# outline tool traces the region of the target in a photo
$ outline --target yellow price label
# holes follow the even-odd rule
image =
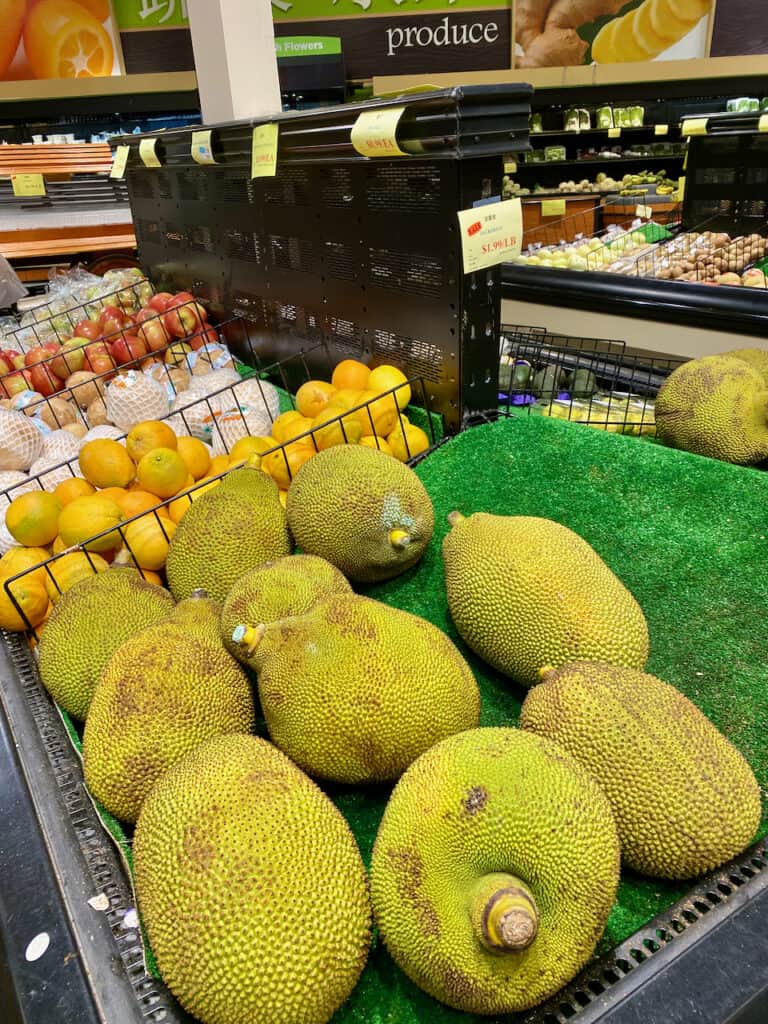
[[[129,145],[119,145],[116,149],[111,170],[110,171],[109,177],[113,179],[120,179],[124,178],[130,151]]]
[[[657,136],[667,136],[669,132],[669,124],[655,124],[654,134]]]
[[[679,178],[678,183],[678,201],[681,202],[683,201],[685,193],[686,180],[685,176]]]
[[[146,138],[140,140],[139,149],[139,154],[144,166],[156,168],[162,166],[156,152],[156,148],[157,138]]]
[[[39,173],[16,173],[11,175],[12,188],[14,196],[21,197],[29,197],[42,196],[46,195],[46,190],[43,175]]]
[[[512,160],[504,162],[504,173],[509,174],[516,173],[517,169],[517,162]]]
[[[266,177],[274,177],[276,172],[279,126],[273,123],[259,126],[253,129],[252,142],[251,178]]]
[[[545,200],[541,202],[541,217],[548,217],[557,216],[561,217],[566,215],[566,199],[556,199],[554,200]]]
[[[684,136],[706,135],[708,126],[708,117],[696,118],[687,119],[682,122],[681,133]]]
[[[608,129],[608,138],[619,138],[621,135],[621,127],[612,127]]]
[[[400,106],[378,110],[364,111],[357,117],[351,131],[351,142],[354,149],[364,157],[386,157],[406,155],[398,145],[396,139],[396,129],[406,107]]]
[[[520,255],[523,233],[522,206],[520,199],[516,198],[469,209],[458,212],[464,274],[492,267]]]
[[[759,119],[758,124],[758,130],[761,132],[768,132],[768,114],[762,114]]]
[[[653,211],[651,207],[647,205],[637,205],[635,212],[635,216],[642,219],[648,220],[652,219]]]
[[[192,158],[197,164],[207,165],[216,163],[212,151],[212,130],[200,130],[192,132],[191,151]]]
[[[688,150],[686,149],[683,160],[683,170],[687,170],[688,158]]]

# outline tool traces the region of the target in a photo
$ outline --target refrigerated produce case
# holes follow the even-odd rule
[[[509,129],[500,130],[498,116],[527,115],[524,88],[452,89],[397,101],[408,109],[397,141],[416,150],[402,159],[363,160],[349,146],[349,129],[360,107],[282,117],[277,178],[251,182],[248,173],[251,125],[214,127],[213,150],[220,167],[198,167],[189,158],[189,132],[165,133],[156,146],[164,167],[145,170],[132,152],[127,176],[143,264],[157,286],[189,287],[220,317],[240,320],[249,343],[232,350],[266,368],[320,346],[333,354],[359,354],[400,365],[410,378],[424,380],[424,406],[441,415],[448,434],[520,415],[511,402],[498,401],[499,336],[567,362],[579,349],[608,391],[644,389],[651,397],[671,364],[631,361],[620,346],[574,344],[576,339],[528,335],[499,325],[499,272],[462,276],[454,222],[456,211],[486,197],[510,148]],[[188,1020],[160,982],[146,972],[128,874],[85,791],[81,767],[64,722],[40,685],[32,653],[20,635],[6,635],[0,663],[2,798],[11,823],[0,844],[0,920],[7,964],[6,1011],[29,1024],[75,1021]],[[505,1019],[526,1024],[603,1021],[613,1024],[725,1020],[749,1024],[765,1019],[768,940],[760,923],[768,904],[768,849],[764,840],[708,878],[587,969],[543,1008]],[[434,1021],[463,1019],[423,997],[418,1006]],[[447,437],[419,463],[419,472],[458,442]],[[522,149],[527,143],[523,126],[511,134]],[[414,1006],[396,1009],[403,1019],[413,1019]],[[618,442],[653,446],[650,439]]]

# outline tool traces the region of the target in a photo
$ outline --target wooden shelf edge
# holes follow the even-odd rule
[[[196,73],[191,72],[171,72],[152,74],[139,74],[92,78],[18,81],[0,82],[0,103],[6,103],[42,99],[52,100],[57,99],[148,93],[192,91],[197,89]]]

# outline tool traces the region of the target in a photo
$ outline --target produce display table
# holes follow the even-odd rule
[[[600,194],[586,194],[563,196],[552,194],[539,197],[522,197],[524,239],[526,244],[540,243],[545,245],[574,240],[577,235],[591,236],[600,228],[595,219],[601,199]],[[547,213],[547,209],[556,209],[555,213]]]

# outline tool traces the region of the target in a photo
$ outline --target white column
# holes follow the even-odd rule
[[[279,113],[281,107],[270,0],[188,0],[188,10],[203,120],[207,124],[260,117]]]

